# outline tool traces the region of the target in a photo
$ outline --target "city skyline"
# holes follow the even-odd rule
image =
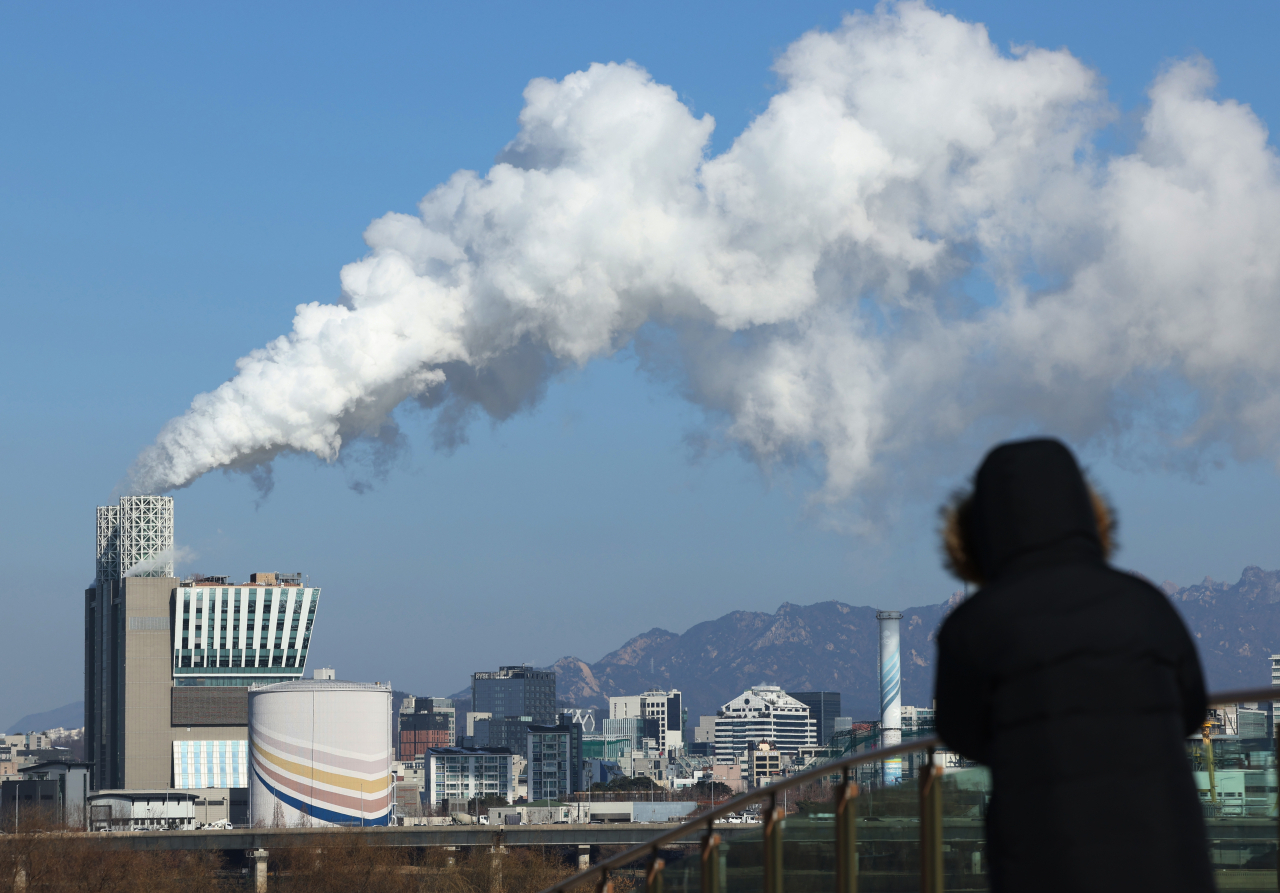
[[[815,4],[726,22],[710,8],[693,14],[699,27],[733,29],[730,45],[702,55],[696,27],[673,34],[661,9],[638,21],[597,15],[529,22],[512,9],[489,43],[466,35],[428,60],[374,50],[367,30],[343,41],[351,22],[329,11],[291,48],[272,44],[291,14],[263,13],[257,34],[239,35],[230,18],[172,14],[153,30],[135,28],[134,12],[99,13],[66,32],[79,56],[42,85],[16,70],[45,71],[34,59],[60,30],[56,20],[34,10],[7,14],[35,38],[6,64],[19,89],[5,101],[24,134],[5,150],[9,177],[5,363],[7,432],[0,449],[13,469],[0,556],[11,575],[0,613],[13,618],[35,605],[74,612],[92,568],[93,512],[167,422],[235,372],[235,361],[287,331],[296,304],[336,300],[338,270],[366,252],[359,236],[372,218],[403,211],[460,168],[485,172],[517,131],[522,89],[537,76],[559,80],[594,63],[635,61],[697,114],[716,116],[708,151],[723,154],[777,91],[768,67],[810,28],[839,29],[843,7]],[[210,474],[177,492],[176,572],[237,575],[284,566],[308,573],[328,593],[311,660],[351,678],[394,679],[397,687],[447,696],[475,669],[520,661],[543,667],[566,654],[593,661],[646,628],[680,631],[728,612],[835,600],[890,609],[940,603],[959,587],[941,571],[934,535],[936,506],[975,466],[987,444],[978,436],[959,438],[945,460],[893,499],[823,501],[827,469],[808,458],[757,465],[723,437],[724,418],[683,400],[683,385],[652,371],[653,353],[629,348],[551,377],[539,399],[497,425],[477,417],[462,443],[440,443],[429,412],[413,408],[330,466],[293,454],[276,461],[272,477]],[[1234,581],[1244,566],[1280,567],[1271,531],[1280,490],[1270,453],[1216,440],[1200,451],[1161,453],[1159,425],[1150,436],[1123,427],[1071,441],[1121,514],[1121,566],[1185,586],[1206,575]],[[1017,43],[1068,51],[1100,74],[1116,117],[1098,138],[1099,152],[1128,152],[1145,108],[1144,92],[1166,66],[1199,50],[1218,70],[1214,101],[1243,101],[1265,125],[1280,120],[1264,39],[1275,11],[1246,6],[1231,20],[1201,15],[1208,6],[1179,5],[1148,29],[1140,11],[1087,6],[1068,16],[972,3],[945,10],[987,26],[1001,54]],[[0,694],[4,721],[75,700],[82,686],[79,666],[46,666],[35,642],[6,642],[0,667],[20,685]],[[457,642],[414,659],[386,647],[388,618],[395,626],[454,631]],[[471,33],[466,13],[414,20],[424,34]],[[362,70],[388,80],[382,99],[369,98]],[[340,45],[337,74],[307,84]],[[104,55],[93,28],[120,39],[122,51]],[[1173,381],[1153,381],[1179,401],[1195,401]],[[78,220],[74,251],[66,251],[66,220]],[[56,364],[41,348],[57,344]]]

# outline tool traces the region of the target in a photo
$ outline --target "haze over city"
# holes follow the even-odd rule
[[[479,668],[601,656],[654,626],[678,633],[729,612],[833,601],[888,608],[939,604],[960,586],[941,571],[935,510],[997,438],[1049,432],[1071,443],[1120,512],[1120,566],[1181,586],[1280,566],[1275,337],[1280,333],[1280,169],[1268,127],[1280,118],[1271,38],[1279,22],[1273,5],[1244,5],[1223,19],[1207,4],[1078,5],[1049,13],[990,3],[853,7],[816,3],[774,8],[648,6],[642,14],[568,5],[549,13],[514,6],[445,11],[303,9],[9,8],[5,56],[4,232],[3,457],[10,473],[0,550],[6,569],[0,723],[80,699],[82,593],[93,577],[94,508],[136,491],[174,496],[178,574],[300,571],[326,593],[309,661],[417,693],[452,694]],[[36,618],[66,626],[67,660],[44,637],[12,634]]]

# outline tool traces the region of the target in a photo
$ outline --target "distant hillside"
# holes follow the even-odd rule
[[[11,725],[3,734],[14,734],[45,731],[56,728],[76,729],[84,726],[84,701],[78,701],[46,712],[31,714],[23,717]]]
[[[1280,571],[1266,571],[1250,565],[1235,584],[1220,583],[1207,578],[1200,584],[1180,589],[1167,582],[1162,587],[1183,616],[1196,639],[1210,689],[1230,689],[1270,685],[1270,655],[1280,652]]]
[[[736,611],[696,625],[681,635],[657,628],[635,637],[594,664],[566,656],[552,665],[558,674],[558,699],[579,706],[606,706],[609,696],[638,693],[648,688],[678,688],[684,693],[690,717],[712,712],[753,683],[777,684],[788,690],[830,690],[842,692],[842,713],[858,718],[873,718],[878,712],[876,608],[825,602],[806,606],[785,603],[774,613]],[[1269,655],[1280,652],[1280,572],[1248,567],[1235,585],[1210,581],[1182,589],[1166,583],[1164,589],[1196,637],[1210,688],[1219,690],[1269,684]],[[931,702],[935,653],[933,634],[960,597],[959,593],[944,603],[902,610],[903,703],[924,705]]]
[[[874,717],[878,709],[876,608],[825,602],[807,606],[785,603],[773,614],[739,611],[696,625],[681,635],[657,628],[634,638],[593,665],[569,656],[556,662],[559,697],[578,706],[606,706],[609,696],[638,693],[648,688],[680,688],[691,717],[711,713],[754,683],[777,684],[788,690],[829,690],[842,692],[842,712],[859,717]],[[927,703],[932,687],[934,648],[931,637],[949,609],[949,603],[905,609],[902,613],[903,703]]]

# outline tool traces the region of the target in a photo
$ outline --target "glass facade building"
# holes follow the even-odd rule
[[[555,723],[556,675],[553,671],[536,670],[525,666],[505,666],[494,672],[477,672],[472,675],[472,712],[490,713],[493,718],[530,716],[535,724],[551,725]]]
[[[798,692],[790,691],[786,693],[792,698],[809,707],[809,717],[817,723],[818,744],[824,746],[831,740],[835,730],[835,721],[841,710],[841,696],[840,692],[820,691],[808,691]]]
[[[245,686],[291,681],[302,677],[320,594],[319,588],[295,586],[218,585],[184,584],[175,591],[175,619],[173,631],[173,672],[175,685]]]

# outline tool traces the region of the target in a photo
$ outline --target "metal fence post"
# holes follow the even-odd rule
[[[600,880],[597,885],[596,889],[596,893],[613,893],[614,887],[611,875],[610,870],[606,868],[601,871]]]
[[[645,887],[646,893],[663,893],[664,887],[664,878],[663,871],[665,867],[665,863],[655,851],[650,862],[646,875],[646,882]]]
[[[836,801],[836,834],[837,864],[836,893],[857,893],[856,813],[858,789],[857,785],[850,780],[850,769],[846,766],[843,771],[843,781],[837,792]]]
[[[709,821],[707,832],[703,839],[701,853],[701,893],[720,893],[720,871],[719,848],[721,841],[720,836],[714,832],[712,825]]]
[[[920,873],[922,893],[943,893],[942,818],[942,767],[937,763],[934,749],[930,748],[919,785],[920,807]]]
[[[764,827],[764,893],[783,893],[783,831],[786,813],[777,804],[777,795],[770,796]]]

